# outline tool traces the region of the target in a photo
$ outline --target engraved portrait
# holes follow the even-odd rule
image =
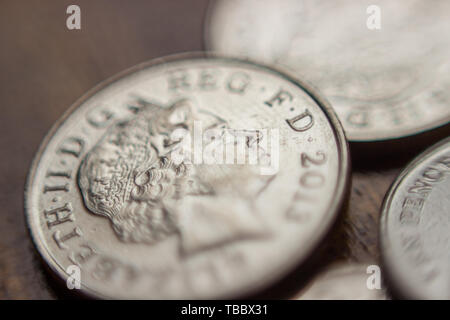
[[[132,118],[112,124],[101,139],[85,156],[80,166],[78,174],[78,183],[85,206],[91,213],[108,219],[115,234],[120,241],[127,243],[143,243],[149,245],[155,245],[170,237],[178,237],[181,254],[186,254],[220,246],[234,241],[264,237],[269,234],[263,220],[256,210],[253,200],[272,179],[263,177],[244,166],[206,165],[196,165],[175,159],[172,155],[181,145],[180,140],[173,140],[173,132],[179,128],[192,133],[194,121],[201,121],[204,128],[227,128],[227,122],[216,115],[200,109],[189,99],[181,99],[166,106],[145,102]]]

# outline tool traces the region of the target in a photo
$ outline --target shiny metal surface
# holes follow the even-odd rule
[[[431,2],[423,0],[399,1],[384,0],[375,2],[367,0],[360,1],[290,0],[281,1],[271,0],[218,0],[212,2],[206,22],[206,45],[208,49],[223,53],[244,56],[285,66],[317,86],[334,107],[343,125],[349,141],[376,141],[404,137],[447,124],[450,120],[449,94],[450,78],[450,2],[445,0]],[[371,31],[366,25],[369,15],[366,10],[375,3],[380,9],[381,29]]]
[[[384,300],[388,299],[385,288],[381,286],[379,289],[375,288],[368,289],[367,281],[371,274],[366,271],[369,264],[342,262],[337,262],[329,266],[312,280],[307,287],[300,291],[294,298],[300,300]]]
[[[307,258],[329,230],[345,197],[349,179],[348,151],[342,128],[328,103],[306,84],[274,69],[244,61],[200,54],[191,54],[159,59],[132,68],[98,86],[78,101],[47,135],[32,165],[26,189],[26,213],[31,234],[40,253],[52,270],[64,280],[68,278],[66,271],[71,264],[81,267],[82,291],[90,296],[112,298],[231,298],[253,293],[274,283]],[[277,170],[264,174],[254,164],[226,164],[180,161],[172,151],[180,151],[180,142],[173,135],[178,128],[194,134],[199,123],[203,127],[247,133],[267,129],[279,132],[279,140],[271,140],[270,146],[278,145],[279,149],[266,148],[262,154],[279,157]],[[263,143],[247,136],[246,143],[248,150]]]
[[[450,238],[449,234],[450,222],[449,208],[450,204],[450,138],[447,138],[426,151],[412,162],[399,176],[388,193],[383,204],[381,220],[381,232],[380,236],[382,253],[390,279],[402,296],[409,298],[422,299],[450,299],[449,271],[450,265]]]

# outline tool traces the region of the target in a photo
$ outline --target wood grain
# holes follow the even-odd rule
[[[0,5],[0,105],[1,109],[0,126],[0,211],[0,299],[52,299],[66,297],[55,286],[40,262],[27,231],[23,210],[23,191],[27,173],[33,157],[43,137],[53,124],[75,100],[94,85],[124,69],[149,59],[178,52],[203,50],[203,22],[208,0],[184,1],[157,1],[83,0],[75,1],[82,9],[82,30],[70,31],[65,27],[66,7],[74,1],[24,1],[4,0]],[[354,167],[353,182],[348,209],[343,212],[342,222],[333,232],[333,240],[322,257],[323,264],[339,259],[358,261],[378,261],[379,251],[377,242],[379,211],[384,194],[399,171],[420,148],[401,156],[397,152],[381,158],[379,154],[367,152],[359,145],[355,145],[352,152]]]

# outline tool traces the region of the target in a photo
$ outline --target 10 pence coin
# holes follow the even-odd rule
[[[450,138],[447,138],[426,151],[414,160],[399,176],[388,193],[382,208],[380,241],[383,259],[390,279],[396,290],[402,297],[418,299],[450,299],[450,293],[449,271],[450,265],[450,177]]]
[[[26,215],[33,239],[41,255],[50,268],[66,282],[69,278],[69,268],[79,267],[82,292],[93,297],[110,298],[194,299],[199,298],[234,298],[256,292],[273,284],[306,259],[321,241],[331,226],[345,197],[349,179],[348,149],[342,128],[328,103],[306,84],[272,68],[234,59],[194,54],[155,60],[132,68],[98,86],[78,101],[47,135],[32,165],[26,189]]]

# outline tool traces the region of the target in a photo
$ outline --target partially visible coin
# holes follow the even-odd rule
[[[318,275],[308,284],[306,288],[302,289],[293,299],[304,300],[387,300],[386,291],[382,285],[381,276],[377,265],[362,264],[343,262],[337,262],[328,267]]]
[[[94,89],[74,105],[45,138],[32,166],[26,190],[26,213],[33,238],[46,263],[64,280],[75,280],[66,272],[72,264],[81,268],[81,286],[84,293],[95,297],[118,298],[232,298],[254,293],[275,283],[309,256],[330,228],[346,195],[349,174],[348,151],[342,128],[328,103],[306,84],[274,69],[239,60],[195,54],[156,60],[134,67]]]
[[[353,141],[379,141],[404,137],[448,124],[450,120],[450,39],[450,0],[427,1],[423,0],[407,1],[380,0],[375,4],[370,0],[355,1],[351,0],[332,1],[320,0],[218,0],[213,2],[208,15],[206,29],[206,45],[208,49],[223,53],[247,56],[259,60],[284,65],[316,85],[330,101],[342,122],[348,138]],[[379,15],[380,19],[380,29],[371,29]]]
[[[406,298],[432,299],[450,299],[450,177],[450,139],[449,137],[426,151],[412,162],[400,175],[392,186],[386,197],[382,210],[380,239],[383,258],[391,281],[397,291]]]

